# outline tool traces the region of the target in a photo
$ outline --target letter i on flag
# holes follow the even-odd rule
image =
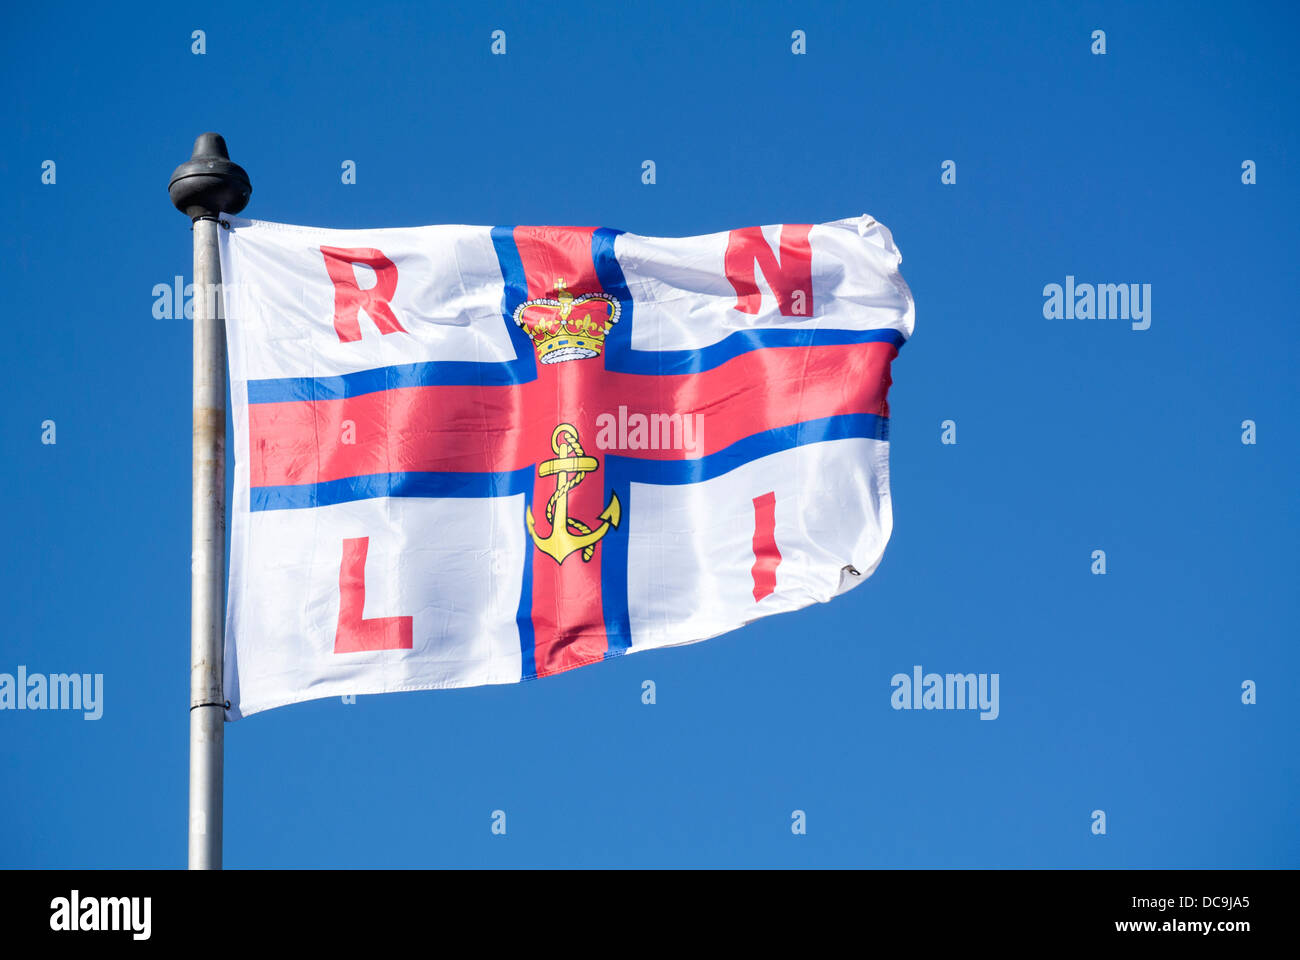
[[[230,719],[318,697],[505,683],[547,676],[621,654],[702,641],[768,615],[823,602],[859,584],[877,568],[891,532],[887,401],[891,362],[913,329],[914,307],[890,232],[870,216],[817,225],[780,225],[678,239],[651,238],[598,228],[440,226],[352,231],[307,228],[233,218],[220,236],[235,433],[235,471],[225,670]]]

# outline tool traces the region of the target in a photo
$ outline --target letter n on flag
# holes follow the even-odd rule
[[[754,227],[668,240],[591,227],[457,226],[360,230],[316,229],[234,218],[220,237],[233,403],[235,469],[225,671],[229,719],[312,698],[515,682],[546,676],[626,653],[698,642],[765,616],[824,602],[861,584],[879,565],[892,528],[888,474],[890,365],[913,329],[914,308],[890,231],[866,215],[830,223]]]

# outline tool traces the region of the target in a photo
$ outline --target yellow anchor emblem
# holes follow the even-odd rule
[[[562,422],[553,432],[551,446],[558,458],[541,462],[538,467],[539,477],[556,476],[556,489],[548,501],[545,514],[553,529],[545,539],[537,534],[531,507],[526,512],[527,529],[538,548],[561,564],[571,553],[581,550],[584,563],[590,561],[594,555],[595,545],[610,529],[617,527],[621,517],[621,506],[616,494],[612,492],[609,503],[599,517],[601,523],[594,531],[581,521],[568,516],[567,493],[580,484],[587,473],[597,470],[599,465],[596,459],[586,455],[580,443],[576,427]]]

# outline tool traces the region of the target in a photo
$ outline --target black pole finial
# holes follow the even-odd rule
[[[248,175],[241,167],[230,160],[226,144],[222,135],[210,132],[202,134],[196,139],[191,159],[175,168],[169,186],[169,195],[174,205],[192,219],[224,213],[237,214],[247,205],[252,189]]]

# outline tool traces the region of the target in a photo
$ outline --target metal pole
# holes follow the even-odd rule
[[[175,169],[168,189],[173,204],[192,218],[194,267],[193,329],[192,513],[192,575],[188,864],[191,869],[221,869],[222,861],[224,710],[223,676],[225,549],[225,410],[226,376],[225,334],[220,290],[221,276],[218,243],[220,213],[238,214],[246,204],[252,189],[245,171],[230,161],[223,137],[209,132],[196,140],[191,160]]]

